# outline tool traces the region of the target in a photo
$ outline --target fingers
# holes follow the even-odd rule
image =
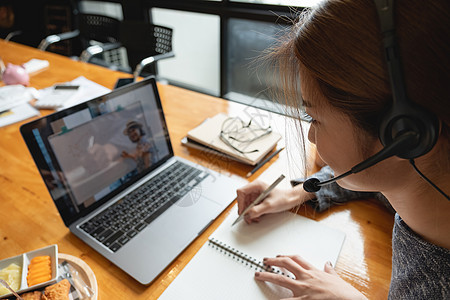
[[[253,222],[259,222],[261,216],[265,214],[272,213],[273,213],[272,208],[273,207],[268,200],[267,198],[266,200],[257,205],[253,207],[248,211],[244,217],[247,224],[249,224]],[[270,197],[269,195],[268,198]]]
[[[251,208],[246,214],[245,219],[246,223],[258,222],[260,217],[266,214],[284,211],[291,208],[293,203],[297,204],[292,199],[292,195],[288,191],[279,189],[274,189],[261,203]],[[267,186],[268,185],[260,181],[255,181],[237,190],[238,214],[241,215],[246,208],[264,191]]]
[[[270,266],[274,266],[285,269],[292,273],[297,278],[301,278],[301,275],[303,271],[301,266],[294,261],[289,257],[285,256],[280,256],[276,258],[267,258],[263,260],[265,264]]]
[[[336,272],[331,263],[331,262],[328,261],[325,265],[324,267],[324,271],[327,273],[334,275],[337,275],[338,276],[337,272]]]
[[[291,260],[297,265],[306,270],[316,269],[315,268],[315,267],[305,260],[305,259],[298,255],[279,255],[275,258],[266,258],[265,261],[267,260],[267,264],[271,265],[271,264],[275,265],[274,263],[283,259],[287,259]]]
[[[286,276],[276,274],[269,272],[256,272],[255,275],[255,279],[261,281],[265,281],[290,289],[292,289],[296,283],[296,281]]]
[[[298,255],[294,255],[292,256],[287,256],[289,257],[294,261],[305,269],[308,270],[314,269],[316,268],[300,256]]]
[[[270,207],[269,203],[266,198],[266,200],[255,206],[247,212],[247,218],[252,221],[259,221],[259,217],[262,216],[262,215],[270,212]]]
[[[258,223],[260,220],[260,218],[258,217],[252,217],[247,213],[244,217],[245,222],[248,224],[250,224],[254,222]]]
[[[294,278],[289,277],[284,274],[277,274],[270,272],[255,272],[255,278],[256,280],[269,282],[291,290],[294,294],[302,293],[308,286],[307,280],[311,277],[308,273],[315,268],[301,257],[297,255],[280,255],[275,258],[264,258],[264,264],[285,269],[292,273],[296,277]],[[331,264],[327,264],[325,268],[332,268]],[[299,298],[291,298],[295,300]],[[282,300],[288,300],[287,298]]]
[[[298,255],[289,255],[291,256],[284,255],[280,255],[275,258],[265,258],[263,262],[267,265],[274,266],[286,269],[293,274],[298,279],[302,278],[302,276],[306,269],[307,271],[315,268]]]
[[[283,275],[279,273],[265,272],[255,272],[255,280],[268,282],[288,289],[292,291],[294,297],[282,299],[284,300],[305,299],[366,299],[362,294],[347,283],[336,274],[331,263],[327,262],[324,267],[324,271],[318,269],[312,266],[299,256],[278,256],[275,258],[268,258],[264,259],[264,263],[271,266],[283,268],[292,273],[295,277]]]
[[[238,213],[241,214],[248,205],[262,193],[266,186],[263,182],[259,181],[255,181],[242,187],[237,190]]]

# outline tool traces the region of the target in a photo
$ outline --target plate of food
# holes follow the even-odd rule
[[[0,284],[4,279],[5,287],[2,283],[0,286],[0,299],[21,299],[15,297],[18,296],[26,300],[54,300],[52,299],[82,300],[86,299],[97,300],[98,294],[98,288],[96,278],[90,267],[82,260],[74,256],[57,252],[57,244],[47,247],[26,253],[0,261]],[[50,271],[46,270],[49,265]],[[7,285],[11,289],[6,288]]]
[[[20,255],[2,260],[0,262],[0,279],[4,280],[11,288],[18,293],[22,293],[28,291],[45,287],[56,282],[58,275],[58,250],[57,245],[53,245],[25,253]],[[11,291],[2,285],[0,285],[0,299],[9,297],[13,295]]]
[[[59,264],[59,274],[60,278],[67,278],[71,284],[71,295],[73,300],[82,299],[98,300],[98,287],[96,278],[94,273],[87,263],[79,258],[71,255],[67,254],[60,253],[58,258]]]

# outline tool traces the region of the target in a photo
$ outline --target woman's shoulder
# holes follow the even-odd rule
[[[422,238],[411,229],[402,219],[398,214],[395,214],[395,219],[393,237],[393,241],[402,242],[397,245],[401,247],[405,246],[412,251],[418,251],[428,253],[431,255],[440,255],[450,261],[450,250],[433,244],[427,241]]]
[[[395,219],[392,241],[392,278],[389,299],[450,299],[450,250],[433,244],[426,241],[409,228],[397,213]]]

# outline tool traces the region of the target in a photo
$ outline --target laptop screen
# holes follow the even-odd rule
[[[90,212],[159,166],[173,156],[173,152],[154,78],[149,78],[142,81],[125,86],[108,94],[70,108],[63,110],[21,126],[21,132],[49,191],[67,227],[80,217]]]

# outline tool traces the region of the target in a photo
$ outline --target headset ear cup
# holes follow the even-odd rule
[[[384,146],[389,145],[398,137],[406,132],[413,132],[417,134],[418,139],[416,145],[407,149],[400,149],[396,156],[405,159],[413,159],[421,156],[427,153],[433,148],[437,141],[439,134],[439,121],[435,114],[433,114],[408,100],[408,103],[391,108],[381,120],[379,128],[379,137],[381,142]]]

